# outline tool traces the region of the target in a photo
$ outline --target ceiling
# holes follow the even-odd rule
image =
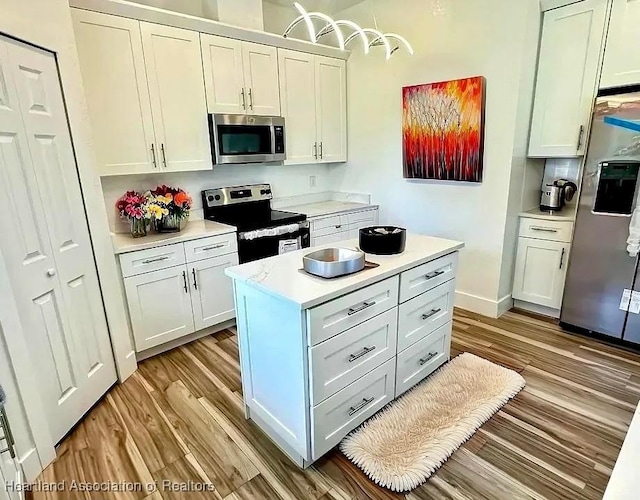
[[[350,7],[357,4],[362,3],[367,0],[299,0],[300,4],[308,11],[319,11],[327,13],[333,13]],[[295,0],[263,0],[272,4],[276,4],[289,7],[292,6]]]

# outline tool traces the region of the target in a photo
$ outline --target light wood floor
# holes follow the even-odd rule
[[[298,469],[251,423],[244,420],[236,338],[232,332],[223,332],[146,361],[126,383],[115,387],[58,448],[59,458],[43,472],[42,481],[124,481],[146,483],[156,481],[213,483],[216,493],[143,492],[35,494],[35,499],[189,499],[211,498],[242,499],[370,499],[402,498],[374,485],[336,450],[305,471]],[[568,498],[601,498],[640,394],[640,356],[581,337],[564,334],[554,324],[512,312],[495,321],[459,310],[455,314],[452,356],[465,350],[519,371],[528,382],[524,390],[489,421],[441,467],[427,483],[406,496],[410,499],[446,498],[465,499]]]

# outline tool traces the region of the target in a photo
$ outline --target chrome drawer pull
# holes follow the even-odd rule
[[[556,229],[544,227],[535,226],[531,226],[530,229],[534,231],[547,232],[552,233],[556,233],[559,231]]]
[[[428,274],[425,276],[427,280],[430,280],[439,276],[445,273],[445,271],[439,270],[441,271],[436,271]]]
[[[148,264],[162,261],[170,259],[169,258],[169,256],[163,256],[161,257],[156,258],[152,259],[148,259],[141,262],[144,264]]]
[[[222,248],[226,245],[222,244],[218,244],[216,245],[202,248],[201,251],[205,252],[206,251],[214,250],[220,248]]]
[[[0,409],[0,426],[3,430],[4,436],[0,439],[4,439],[8,445],[6,449],[0,450],[0,454],[8,451],[12,459],[16,459],[16,454],[14,448],[15,442],[6,414],[4,407],[2,406]]]
[[[436,308],[438,309],[433,309],[428,313],[422,315],[422,319],[425,320],[426,320],[433,316],[442,310],[441,308]]]
[[[421,365],[421,366],[425,364],[433,358],[439,353],[435,352],[430,352],[426,357],[419,360],[419,365]]]
[[[361,305],[355,308],[349,308],[348,313],[349,316],[355,314],[364,310],[376,304],[375,300],[370,302],[365,302]]]
[[[349,355],[348,362],[352,362],[358,359],[375,350],[377,346],[372,346],[370,347],[364,347],[360,352],[353,354]]]
[[[351,407],[350,408],[348,414],[349,416],[353,415],[361,410],[374,401],[375,397],[374,399],[373,397],[368,399],[364,398],[361,403],[355,406]]]

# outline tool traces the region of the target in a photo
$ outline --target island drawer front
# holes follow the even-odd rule
[[[312,409],[312,458],[316,460],[335,446],[351,431],[389,402],[394,399],[395,383],[396,358],[394,357],[388,361],[351,384]]]
[[[238,249],[236,233],[229,233],[195,240],[188,241],[184,243],[186,258],[187,262],[189,263],[237,252]]]
[[[176,244],[158,247],[146,250],[137,251],[120,255],[120,260],[123,277],[128,277],[185,264],[185,255],[183,243]]]
[[[367,210],[363,211],[355,212],[348,214],[348,220],[349,224],[355,224],[361,227],[365,227],[376,224],[377,212],[376,210]]]
[[[455,280],[451,280],[404,303],[399,306],[398,353],[416,342],[431,334],[446,323],[452,320],[453,313],[455,286]]]
[[[565,242],[571,242],[573,227],[572,221],[558,221],[544,220],[532,218],[521,218],[520,223],[519,236],[538,239]]]
[[[396,306],[398,302],[398,296],[399,280],[398,276],[392,277],[308,310],[308,321],[309,341],[311,346],[318,344],[336,335]]]
[[[349,219],[347,215],[337,215],[330,217],[315,219],[311,222],[311,232],[313,236],[321,236],[338,232],[348,229]]]
[[[395,397],[397,397],[415,385],[434,371],[441,365],[449,359],[450,353],[452,322],[448,322],[431,335],[414,344],[397,355],[396,383]]]
[[[402,273],[400,283],[400,301],[401,303],[411,299],[439,285],[454,278],[456,275],[458,263],[458,251],[421,265]]]
[[[312,392],[312,404],[316,405],[323,401],[370,371],[396,355],[398,308],[394,308],[315,346],[310,349]]]

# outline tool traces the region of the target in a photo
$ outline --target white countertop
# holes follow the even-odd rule
[[[128,233],[112,233],[112,242],[115,254],[119,254],[142,250],[213,236],[236,232],[236,228],[228,225],[206,220],[196,220],[194,221],[189,221],[181,231],[176,233],[153,233],[143,237],[138,238],[134,238]]]
[[[300,213],[307,215],[308,218],[330,215],[359,210],[375,209],[379,206],[362,203],[339,201],[335,201],[325,201],[314,203],[289,206],[285,206],[281,208],[282,210]]]
[[[537,208],[531,210],[525,211],[520,213],[520,217],[534,218],[543,220],[566,221],[575,221],[576,212],[575,211],[575,207],[569,206],[561,211],[554,212],[542,211]]]
[[[604,494],[603,500],[637,500],[640,489],[640,476],[638,473],[638,465],[640,462],[640,404],[636,410],[623,444]]]
[[[400,254],[388,256],[366,255],[367,261],[380,264],[377,268],[367,269],[355,274],[333,279],[325,279],[310,275],[302,271],[302,257],[317,249],[331,247],[355,248],[358,244],[358,239],[347,240],[342,242],[305,249],[228,268],[225,271],[228,276],[268,293],[299,305],[301,309],[310,308],[402,272],[421,264],[458,250],[464,247],[464,243],[456,241],[408,233],[405,251]]]

